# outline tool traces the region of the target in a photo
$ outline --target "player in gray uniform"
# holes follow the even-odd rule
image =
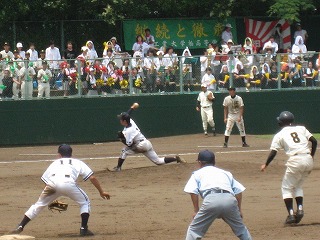
[[[139,128],[130,116],[131,113],[134,109],[133,105],[127,112],[122,112],[118,117],[120,120],[120,124],[125,127],[123,130],[118,132],[118,136],[121,141],[126,145],[122,150],[119,158],[117,166],[113,168],[113,171],[120,171],[123,163],[128,155],[140,153],[144,154],[147,158],[157,165],[167,164],[172,162],[183,163],[187,163],[181,156],[177,155],[174,157],[159,157],[156,152],[155,152],[151,143],[141,132]]]
[[[76,180],[80,175],[84,181],[89,179],[99,192],[101,197],[104,199],[110,199],[110,195],[102,189],[98,180],[93,174],[93,171],[83,162],[72,157],[72,148],[68,145],[64,144],[59,146],[58,151],[60,158],[54,161],[47,169],[40,179],[45,183],[45,187],[36,203],[29,208],[21,222],[15,230],[10,233],[15,234],[21,233],[28,222],[33,219],[49,204],[60,196],[65,196],[77,202],[80,207],[81,222],[80,235],[83,236],[90,236],[94,234],[88,229],[88,222],[90,210],[90,201],[86,193],[77,185]]]
[[[229,96],[225,97],[224,102],[223,100],[224,112],[224,121],[226,125],[225,136],[225,141],[223,147],[228,147],[228,144],[229,138],[231,134],[234,123],[236,123],[242,139],[242,146],[245,147],[249,147],[249,146],[246,142],[246,136],[244,123],[243,116],[244,108],[244,104],[242,99],[240,96],[236,95],[235,89],[234,87],[230,87],[228,88],[229,92]]]
[[[288,111],[282,111],[277,119],[279,126],[282,127],[281,131],[276,134],[273,139],[270,147],[271,151],[267,159],[266,163],[261,166],[261,171],[265,171],[268,166],[277,154],[278,150],[283,149],[289,157],[286,163],[287,168],[282,181],[282,196],[289,214],[285,222],[287,224],[295,224],[300,222],[304,215],[303,204],[303,193],[302,184],[313,169],[313,160],[317,146],[317,141],[309,131],[303,126],[293,125],[294,119],[294,115]],[[293,202],[293,198],[295,198],[297,206],[297,211],[294,213]],[[311,142],[311,151],[308,145],[309,141]]]
[[[242,218],[241,204],[242,198],[242,193],[246,188],[232,177],[234,176],[229,172],[215,167],[215,157],[214,153],[208,150],[203,150],[198,155],[197,160],[201,169],[194,171],[184,189],[185,192],[190,193],[194,210],[193,219],[187,231],[186,240],[199,240],[204,236],[208,229],[215,219],[221,218],[229,225],[236,236],[242,240],[252,240],[251,236],[247,228],[244,224]],[[199,210],[199,195],[203,198],[202,204]]]

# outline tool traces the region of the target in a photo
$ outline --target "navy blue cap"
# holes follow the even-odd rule
[[[198,159],[197,160],[202,162],[211,163],[214,165],[215,165],[215,156],[213,152],[208,150],[204,150],[200,151],[198,155]]]
[[[63,157],[71,157],[72,155],[72,149],[70,145],[66,144],[63,144],[59,146],[58,149],[58,153]]]
[[[127,112],[123,112],[120,114],[116,116],[119,118],[119,119],[127,121],[129,124],[130,120],[130,116]]]

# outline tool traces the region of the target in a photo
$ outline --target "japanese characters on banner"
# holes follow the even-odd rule
[[[230,23],[232,26],[233,41],[237,43],[237,35],[235,23],[235,20],[231,18],[223,21],[217,19],[207,20],[192,19],[170,20],[157,19],[155,20],[127,20],[123,21],[123,27],[125,47],[126,50],[131,50],[137,35],[145,36],[145,29],[148,28],[151,30],[151,35],[155,36],[155,47],[159,48],[162,46],[172,46],[176,49],[183,49],[187,47],[191,49],[202,48],[206,48],[209,43],[215,43],[220,44],[222,32],[226,23]]]

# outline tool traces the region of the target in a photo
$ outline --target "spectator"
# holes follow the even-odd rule
[[[208,61],[208,54],[209,56],[207,49],[206,50],[205,48],[204,53],[201,57],[200,55],[200,63],[201,79],[203,78],[203,77],[206,73],[206,68],[207,68],[209,64]]]
[[[3,46],[4,50],[3,49],[0,53],[1,54],[3,59],[12,60],[14,57],[13,53],[10,50],[10,44],[7,42],[5,42]]]
[[[261,83],[261,89],[266,89],[267,87],[268,82],[270,79],[270,67],[268,63],[264,63],[262,67],[261,74],[262,72]]]
[[[166,74],[169,75],[173,74],[174,75],[176,70],[178,69],[178,61],[177,54],[174,53],[174,48],[171,46],[170,45],[167,49],[167,53],[164,55],[164,59],[165,63],[164,63],[166,71]]]
[[[192,80],[192,62],[190,62],[192,58],[191,52],[190,51],[188,47],[186,47],[183,52],[181,60],[183,64],[183,81],[186,82],[191,82]]]
[[[143,83],[143,79],[141,77],[138,73],[138,69],[135,67],[133,67],[131,72],[132,76],[131,76],[134,89],[134,94],[137,93],[137,94],[141,93],[141,87]]]
[[[143,41],[143,37],[141,35],[137,35],[136,40],[136,41],[133,45],[132,49],[134,53],[138,51],[138,52],[142,52],[143,54],[143,56],[145,56],[149,48],[149,45],[145,42]]]
[[[107,67],[109,63],[110,62],[114,62],[114,57],[113,50],[110,48],[109,47],[106,51],[106,55],[102,58],[104,58],[102,64],[103,65]]]
[[[9,69],[5,69],[4,71],[4,75],[2,81],[2,83],[6,88],[3,89],[2,94],[2,98],[9,99],[11,99],[13,95],[12,88],[13,90],[13,77],[12,77]]]
[[[228,41],[227,39],[227,44],[222,46],[222,54],[228,54],[229,51],[231,51],[231,48],[234,44],[232,40],[230,38]]]
[[[270,49],[271,47],[272,51],[272,53],[274,56],[276,52],[277,54],[278,50],[278,45],[275,41],[275,39],[273,35],[271,35],[268,42],[265,43],[263,47],[263,50]]]
[[[284,48],[283,41],[282,27],[280,23],[278,23],[275,28],[273,33],[276,44],[277,43],[279,48],[279,52],[281,52],[282,53]]]
[[[121,48],[117,42],[117,38],[115,37],[113,37],[109,40],[112,42],[113,46],[113,50],[116,54],[117,53],[121,52]]]
[[[42,64],[45,60],[45,50],[41,50],[40,53],[40,59],[39,57],[35,64],[35,70],[38,71],[40,69],[42,69]]]
[[[261,74],[260,74],[257,66],[253,65],[251,68],[249,78],[249,86],[252,87],[257,88],[261,86]]]
[[[29,48],[30,49],[26,51],[30,53],[30,61],[37,61],[39,57],[38,54],[37,50],[35,50],[35,46],[34,43],[30,43]]]
[[[65,50],[62,58],[64,59],[62,60],[67,60],[68,64],[70,64],[70,67],[73,68],[75,67],[75,59],[78,55],[76,51],[73,47],[73,43],[70,41],[68,41],[67,46],[67,48]]]
[[[215,78],[213,74],[212,73],[212,69],[209,67],[206,68],[206,73],[203,77],[201,81],[201,85],[205,84],[209,92],[210,91],[214,91],[216,90],[216,86],[217,86]]]
[[[289,88],[290,86],[290,77],[289,79],[290,68],[288,63],[283,63],[281,67],[281,88]]]
[[[95,49],[93,42],[90,40],[86,42],[86,46],[88,49],[88,60],[91,66],[92,65],[93,65],[95,61],[96,58],[97,60],[98,56],[98,55]]]
[[[252,52],[250,53],[256,54],[257,52],[256,46],[253,43],[251,38],[250,37],[246,37],[245,40],[243,47],[243,52],[247,49],[248,49]]]
[[[158,71],[160,67],[160,63],[158,58],[155,55],[155,50],[152,48],[151,47],[148,51],[148,56],[144,58],[144,68],[147,74],[146,75],[146,91],[148,92],[152,92],[154,91],[155,83],[157,75],[157,71]]]
[[[268,79],[267,86],[268,89],[277,89],[278,87],[278,75],[277,66],[274,62],[271,66],[270,74],[270,78]]]
[[[302,56],[302,59],[304,55],[302,54],[307,53],[307,49],[305,44],[304,43],[303,38],[301,36],[297,36],[295,39],[295,42],[293,46],[292,47],[292,59],[294,59],[299,56]]]
[[[90,67],[89,71],[89,75],[88,73],[86,80],[87,80],[88,90],[88,94],[86,95],[91,96],[96,96],[98,95],[96,83],[95,73],[95,69],[92,67]]]
[[[154,43],[155,45],[155,39],[153,35],[151,35],[151,31],[148,27],[146,30],[145,28],[145,41],[149,46],[149,48],[153,48],[155,47]]]
[[[13,62],[13,64],[10,68],[12,72],[13,80],[13,87],[12,89],[13,95],[12,97],[14,100],[19,99],[19,95],[21,87],[20,76],[20,68],[21,70],[24,66],[24,63],[20,61],[15,61],[17,62]]]
[[[52,73],[48,67],[48,63],[45,61],[43,61],[42,64],[42,69],[39,70],[37,74],[38,82],[38,98],[42,98],[44,93],[46,98],[50,98],[50,87],[49,82],[52,77]]]
[[[297,58],[295,58],[294,62],[295,66],[291,69],[290,73],[290,77],[292,81],[292,87],[301,87],[302,85],[302,75],[303,75],[299,59]]]
[[[88,47],[84,46],[81,49],[82,52],[83,53],[78,56],[76,61],[75,62],[76,67],[78,68],[80,64],[81,72],[80,78],[82,85],[82,94],[85,95],[87,94],[88,86],[86,79],[87,75],[86,69],[87,65],[87,62],[89,58],[88,51],[89,51]]]
[[[231,24],[227,23],[225,26],[224,31],[223,31],[221,36],[222,40],[222,41],[221,45],[226,45],[228,41],[229,40],[233,40],[232,32],[231,31],[232,27]]]
[[[303,41],[305,44],[308,38],[308,35],[306,30],[302,29],[301,23],[297,23],[296,26],[296,31],[294,33],[294,38],[295,40],[297,36],[301,36],[303,40]]]
[[[219,83],[219,88],[223,88],[228,89],[230,85],[229,79],[230,75],[229,77],[230,74],[228,70],[228,66],[226,65],[222,65],[220,72],[217,78]]]
[[[59,48],[56,47],[54,42],[52,39],[49,43],[49,47],[46,49],[45,54],[45,58],[48,64],[48,67],[53,70],[53,74],[57,75],[59,71],[59,61],[61,60],[61,56]]]
[[[22,60],[23,59],[25,58],[25,51],[22,50],[23,46],[21,42],[18,42],[16,45],[18,53],[18,54]]]
[[[27,64],[27,72],[25,66],[22,67],[19,71],[19,79],[21,83],[21,98],[24,99],[28,99],[32,98],[33,92],[33,79],[35,78],[36,74],[35,70],[33,66],[33,62],[25,62],[27,63],[23,63],[23,65]],[[29,56],[29,52],[26,52],[26,60]],[[27,76],[24,75],[27,73]]]
[[[250,70],[253,64],[254,57],[251,53],[251,51],[248,47],[244,52],[244,56],[242,57],[243,61],[242,62],[246,73],[248,73]]]
[[[245,83],[246,81],[245,76],[245,72],[243,66],[241,62],[238,62],[236,65],[235,69],[233,70],[233,74],[234,78],[233,85],[234,86],[238,88],[243,88],[247,85]]]

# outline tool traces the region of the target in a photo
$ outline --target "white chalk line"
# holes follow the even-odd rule
[[[0,162],[0,164],[7,164],[26,163],[31,163],[48,162],[52,162],[56,160],[56,159],[47,159],[43,160],[20,160],[6,161]],[[215,152],[215,154],[226,154],[241,153],[260,152],[267,152],[271,150],[239,150],[237,151],[223,151]],[[114,159],[118,159],[118,156],[112,156],[108,157],[99,157],[81,158],[77,158],[83,161],[90,160],[97,160]],[[188,153],[182,153],[178,155],[185,156],[196,155],[199,153],[197,152],[192,152]],[[145,158],[145,156],[143,155],[136,155],[133,157],[140,158]],[[158,156],[160,156],[160,157],[173,155],[175,154],[163,154]],[[34,155],[32,154],[24,154],[27,155]],[[206,146],[209,147],[213,147],[211,146]],[[50,155],[52,154],[47,154]]]

